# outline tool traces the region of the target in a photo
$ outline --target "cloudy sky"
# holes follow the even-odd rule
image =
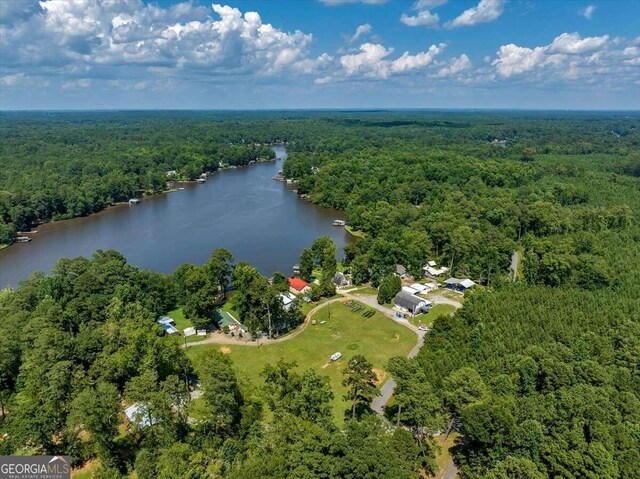
[[[213,4],[209,1],[137,0],[0,0],[0,109],[158,108],[164,109],[419,108],[640,109],[640,1],[498,0],[241,0]]]

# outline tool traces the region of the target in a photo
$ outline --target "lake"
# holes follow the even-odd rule
[[[343,245],[352,239],[343,228],[332,226],[332,220],[345,218],[341,212],[316,206],[299,198],[286,184],[272,180],[282,165],[282,161],[253,164],[244,168],[217,172],[203,184],[182,184],[183,190],[145,198],[138,206],[117,205],[91,216],[41,225],[30,243],[14,244],[0,251],[0,287],[14,286],[37,270],[49,272],[57,260],[63,257],[89,256],[97,249],[115,249],[124,254],[130,263],[142,268],[168,273],[184,262],[203,264],[215,248],[228,248],[234,255],[236,261],[248,261],[267,276],[277,270],[289,275],[303,249],[310,246],[317,237],[327,235],[336,242],[341,257]],[[285,147],[274,146],[277,157],[286,158]]]

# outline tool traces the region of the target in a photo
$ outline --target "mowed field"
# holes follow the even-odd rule
[[[418,341],[415,333],[378,313],[368,318],[352,311],[341,303],[333,303],[316,312],[313,317],[316,321],[315,325],[309,324],[301,334],[283,342],[261,346],[221,345],[194,346],[189,348],[188,353],[197,363],[199,357],[214,349],[220,350],[230,355],[238,375],[259,387],[264,383],[260,374],[266,364],[275,364],[280,358],[297,363],[300,371],[312,368],[329,377],[335,396],[333,403],[334,417],[341,424],[348,405],[342,398],[346,391],[341,383],[343,378],[342,371],[351,357],[357,354],[362,354],[372,363],[382,383],[388,374],[384,371],[387,361],[390,357],[407,354]],[[329,363],[329,357],[336,352],[342,352],[342,358],[333,363]]]

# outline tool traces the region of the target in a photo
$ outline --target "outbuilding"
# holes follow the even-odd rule
[[[412,287],[408,286],[402,286],[401,290],[413,295],[415,295],[419,293],[420,291]]]
[[[395,306],[400,309],[407,311],[412,314],[418,314],[422,312],[428,312],[429,308],[431,307],[432,303],[428,301],[413,294],[411,294],[405,291],[401,291],[395,296],[394,300]]]
[[[342,287],[350,285],[349,281],[342,272],[337,272],[334,276],[333,282],[337,285],[335,286]]]
[[[401,278],[405,278],[408,277],[408,273],[406,268],[402,265],[398,264],[396,264],[395,269],[395,274]]]
[[[435,261],[429,261],[426,266],[423,267],[424,276],[429,277],[436,278],[449,271],[449,268],[445,267],[438,267]]]
[[[461,292],[463,292],[473,287],[476,283],[469,279],[468,278],[462,279],[451,277],[444,282],[447,288],[455,290]]]

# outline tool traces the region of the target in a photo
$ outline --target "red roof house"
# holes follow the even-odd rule
[[[290,291],[294,293],[300,294],[301,293],[305,293],[311,290],[309,283],[297,277],[287,278],[290,286]]]

